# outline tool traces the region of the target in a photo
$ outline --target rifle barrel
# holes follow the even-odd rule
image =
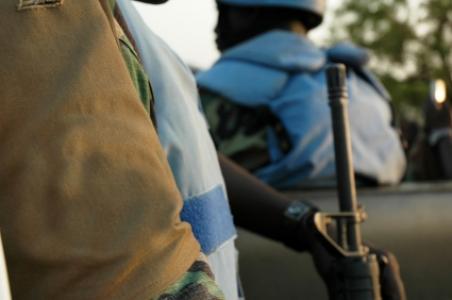
[[[348,109],[348,95],[347,88],[346,67],[341,64],[333,64],[327,68],[327,76],[329,103],[331,107],[335,149],[336,175],[338,188],[339,208],[341,212],[350,212],[358,214],[358,203],[356,193],[354,170],[352,157],[352,153]],[[362,240],[359,223],[355,220],[351,220],[345,224],[339,224],[339,241],[345,249],[353,251],[361,251]]]

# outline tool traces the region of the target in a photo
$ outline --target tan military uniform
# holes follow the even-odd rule
[[[199,254],[199,247],[192,235],[189,225],[179,221],[181,201],[148,115],[139,100],[114,37],[111,14],[105,2],[94,0],[65,0],[62,4],[58,1],[0,0],[0,129],[0,223],[14,299],[148,299],[156,296],[185,273]]]

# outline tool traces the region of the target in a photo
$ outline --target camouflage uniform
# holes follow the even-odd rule
[[[197,81],[202,90],[201,95],[207,118],[220,150],[245,167],[266,183],[278,188],[291,188],[309,184],[327,184],[334,180],[335,172],[334,153],[330,114],[325,86],[325,69],[329,62],[345,63],[348,68],[350,122],[355,171],[366,182],[378,184],[395,184],[402,178],[405,167],[405,159],[397,132],[392,125],[392,116],[389,103],[390,97],[382,85],[366,68],[369,56],[365,50],[348,43],[340,43],[328,49],[319,48],[304,36],[285,30],[270,30],[258,35],[227,50],[211,69],[198,74]]]
[[[204,257],[201,257],[200,260],[196,261],[184,276],[165,291],[158,298],[158,300],[187,300],[191,299],[214,300],[218,300],[225,299],[222,293],[218,288],[213,278],[214,277]]]
[[[219,95],[205,90],[201,91],[203,105],[210,128],[211,134],[219,151],[230,157],[248,170],[253,171],[270,163],[267,142],[267,131],[271,129],[275,131],[279,138],[280,148],[287,152],[290,148],[290,142],[284,128],[277,118],[265,107],[252,108],[236,104]]]

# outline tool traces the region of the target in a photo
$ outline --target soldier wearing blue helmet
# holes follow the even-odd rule
[[[396,129],[392,127],[392,117],[389,103],[390,97],[382,85],[365,67],[368,61],[367,51],[347,43],[342,43],[328,49],[322,49],[314,45],[307,37],[307,32],[322,23],[325,9],[325,0],[218,0],[219,17],[216,29],[218,48],[223,54],[210,70],[200,73],[197,78],[203,104],[213,137],[219,150],[253,173],[263,181],[278,188],[292,188],[314,182],[329,183],[334,179],[335,173],[333,142],[325,79],[325,67],[330,61],[347,64],[350,95],[350,109],[355,170],[362,183],[387,184],[398,182],[404,174],[405,159]],[[317,209],[303,202],[296,201],[288,204],[282,218],[275,217],[282,210],[284,201],[272,191],[263,188],[261,194],[250,188],[241,201],[235,201],[248,183],[228,174],[228,167],[221,164],[231,200],[231,206],[236,224],[273,239],[282,241],[297,251],[307,250],[312,254],[319,272],[330,288],[331,275],[328,270],[332,259],[329,252],[321,246],[310,224]],[[381,278],[383,299],[405,299],[403,287],[399,276],[397,263],[392,255],[386,254],[382,261],[391,262],[382,267]],[[268,193],[275,197],[264,197],[262,193]],[[242,185],[239,189],[230,188]]]
[[[266,182],[278,188],[292,188],[312,182],[329,182],[335,175],[332,135],[324,78],[324,68],[330,62],[345,63],[349,69],[350,109],[355,171],[363,183],[384,184],[396,184],[403,178],[406,162],[396,129],[392,125],[392,116],[389,102],[390,97],[384,87],[366,68],[369,57],[368,52],[349,43],[341,43],[331,48],[322,49],[313,44],[307,37],[308,31],[322,23],[325,7],[325,0],[218,0],[219,18],[216,30],[218,48],[224,53],[211,69],[198,75],[198,84],[204,92],[203,102],[214,137],[221,152],[234,159]]]
[[[262,0],[218,0],[217,2],[222,4],[239,6],[258,7],[267,7],[282,8],[283,7],[306,14],[310,14],[312,18],[307,25],[308,27],[313,28],[317,26],[322,22],[326,7],[325,0]]]

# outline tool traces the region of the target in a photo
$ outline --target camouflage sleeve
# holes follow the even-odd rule
[[[210,127],[210,131],[218,150],[238,163],[247,169],[252,171],[269,163],[270,160],[268,152],[267,139],[268,130],[274,129],[275,118],[268,108],[262,107],[248,107],[236,104],[221,96],[205,90],[200,90],[201,100],[203,106],[207,121]]]
[[[129,39],[124,32],[121,26],[117,22],[115,23],[118,34],[118,41],[119,39],[121,53],[128,69],[130,77],[133,83],[141,101],[147,111],[152,115],[153,104],[154,100],[150,83],[146,73],[139,60],[138,55],[133,45]]]
[[[203,254],[201,256],[184,275],[184,276],[162,293],[156,300],[221,300],[225,299],[223,294],[214,279],[214,276]]]

